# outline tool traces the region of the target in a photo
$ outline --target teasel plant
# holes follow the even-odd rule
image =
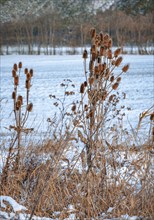
[[[121,106],[119,111],[116,106],[119,102],[121,98],[125,99],[126,95],[125,93],[122,93],[122,97],[119,94],[118,89],[121,82],[122,76],[124,74],[129,70],[129,64],[121,66],[123,59],[122,54],[122,49],[118,48],[113,52],[112,45],[112,38],[107,34],[102,33],[97,34],[95,29],[93,27],[90,32],[91,36],[91,41],[90,56],[85,48],[83,55],[84,64],[85,82],[81,83],[80,90],[81,95],[80,108],[81,111],[77,111],[79,120],[78,127],[78,138],[84,143],[85,147],[85,151],[87,167],[87,172],[92,169],[95,156],[100,149],[97,148],[96,145],[105,146],[106,144],[109,148],[110,145],[106,139],[106,131],[105,124],[107,121],[111,121],[116,117],[121,120],[126,113],[122,113],[122,109],[126,106]],[[87,65],[88,55],[89,57],[89,70],[87,70]],[[72,107],[72,111],[78,107]],[[111,115],[108,113],[112,110],[113,110]]]
[[[24,71],[25,75],[25,80],[26,98],[25,105],[23,96],[19,94],[19,86],[21,73],[22,67],[22,62],[19,62],[18,65],[15,63],[12,70],[13,84],[14,86],[12,94],[14,119],[15,123],[15,124],[9,126],[9,130],[14,130],[16,134],[11,144],[10,143],[9,152],[6,161],[6,163],[3,169],[3,178],[5,181],[7,177],[7,173],[10,167],[10,165],[12,170],[17,171],[19,166],[20,158],[21,143],[22,137],[22,133],[26,133],[27,135],[31,130],[32,132],[33,128],[26,128],[25,126],[28,119],[29,115],[33,108],[33,104],[29,101],[30,90],[31,86],[31,82],[33,75],[33,69],[28,70],[26,67]]]

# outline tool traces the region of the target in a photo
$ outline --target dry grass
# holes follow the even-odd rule
[[[128,71],[128,64],[123,66],[119,74],[114,75],[114,69],[120,66],[122,62],[122,58],[120,55],[121,49],[112,52],[112,40],[110,36],[106,34],[96,34],[95,28],[91,30],[92,44],[90,53],[89,70],[89,75],[86,66],[88,55],[86,49],[83,55],[85,71],[85,81],[80,85],[81,100],[72,103],[66,110],[65,101],[66,96],[75,94],[72,90],[74,87],[70,79],[61,84],[64,89],[64,99],[60,100],[54,95],[49,95],[54,101],[54,106],[60,110],[59,120],[54,120],[48,119],[50,132],[41,144],[29,143],[27,148],[22,147],[22,133],[30,130],[25,127],[25,120],[28,120],[28,114],[32,109],[32,105],[29,101],[29,96],[30,82],[33,72],[25,69],[26,79],[26,111],[21,118],[23,100],[21,96],[17,96],[17,89],[19,85],[20,73],[17,76],[17,68],[21,69],[23,64],[15,65],[12,72],[14,79],[14,90],[12,96],[14,104],[14,110],[16,126],[11,127],[17,134],[10,144],[6,160],[1,175],[0,195],[8,195],[26,206],[31,220],[33,215],[46,216],[53,218],[63,219],[70,216],[70,205],[74,208],[71,212],[75,213],[76,219],[101,219],[102,212],[106,214],[106,218],[115,217],[119,217],[124,214],[140,216],[151,220],[154,216],[154,198],[153,171],[153,135],[152,131],[153,113],[146,112],[150,117],[150,135],[147,143],[139,148],[131,144],[130,136],[122,131],[120,131],[126,141],[119,144],[119,135],[113,126],[107,129],[107,123],[117,117],[118,121],[122,121],[124,115],[121,111],[122,107],[118,109],[117,105],[122,97],[116,91],[121,81],[122,75]],[[108,136],[116,135],[116,142],[110,143]],[[138,122],[141,126],[141,121],[144,117],[142,113],[142,119]],[[75,142],[78,142],[79,148],[77,148]],[[107,211],[111,207],[113,208],[111,212]],[[138,134],[139,126],[137,132],[132,135]],[[71,84],[71,90],[68,89]]]

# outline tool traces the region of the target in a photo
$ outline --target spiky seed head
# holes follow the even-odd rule
[[[16,105],[16,110],[20,109],[21,105],[21,101],[19,100],[17,100]]]
[[[114,80],[114,76],[111,76],[110,78],[110,82],[113,82]]]
[[[103,41],[103,32],[100,32],[99,37],[100,35],[100,41]]]
[[[123,73],[124,72],[127,72],[129,68],[129,64],[128,64],[126,65],[122,68]]]
[[[22,62],[19,62],[18,67],[20,70],[22,67]]]
[[[112,89],[115,90],[118,88],[119,84],[117,81],[114,85],[113,83]]]
[[[104,41],[110,40],[108,39],[110,38],[109,34],[106,33],[104,36]]]
[[[91,60],[90,59],[89,66],[89,70],[92,71],[93,71],[94,66],[94,62]]]
[[[28,68],[25,68],[24,73],[27,74],[28,72]]]
[[[29,74],[30,72],[31,77],[33,77],[33,69],[30,69]]]
[[[96,57],[96,53],[92,53],[91,60],[94,61],[95,61]]]
[[[26,79],[29,80],[31,79],[31,74],[29,73],[26,74]]]
[[[112,47],[112,39],[110,38],[108,42],[108,43],[107,47],[110,48]]]
[[[20,77],[16,76],[14,78],[14,85],[17,86],[19,85],[19,78]]]
[[[74,103],[71,110],[74,112],[76,109],[76,105]]]
[[[153,121],[154,121],[154,111],[150,116],[150,120]]]
[[[94,72],[95,74],[99,74],[99,70],[98,66],[95,66],[94,68]]]
[[[28,80],[26,80],[25,84],[25,88],[28,89],[30,89],[30,81]]]
[[[86,103],[84,106],[84,110],[87,111],[88,111],[88,105]]]
[[[113,100],[114,96],[115,95],[110,95],[109,99],[109,103],[110,102]]]
[[[30,112],[31,112],[33,108],[33,104],[31,103],[27,105],[27,111]]]
[[[94,116],[94,110],[90,110],[89,115],[91,118]]]
[[[118,67],[121,63],[123,58],[122,57],[118,57],[115,62],[115,66]]]
[[[117,57],[119,56],[121,52],[121,48],[117,48],[114,53],[114,56]]]
[[[85,87],[87,87],[87,81],[85,81],[84,84]]]
[[[110,74],[110,70],[111,69],[107,68],[106,67],[105,76],[107,80]]]
[[[16,72],[13,68],[12,73],[12,77],[15,77],[16,76]]]
[[[102,71],[104,71],[105,70],[107,65],[105,64],[107,63],[103,63],[102,66],[101,72]]]
[[[85,89],[84,83],[82,83],[80,87],[80,93],[84,93],[84,89]]]
[[[107,55],[108,59],[112,59],[112,52],[110,48],[107,53]]]
[[[121,77],[118,77],[117,80],[118,84],[121,80]]]
[[[96,45],[95,44],[91,46],[91,53],[96,53]]]
[[[88,58],[88,54],[86,48],[83,53],[83,59],[87,59]]]
[[[94,38],[96,36],[96,32],[95,28],[93,28],[90,30],[91,38]]]
[[[12,99],[16,100],[14,99],[16,99],[16,94],[14,90],[12,93]]]
[[[17,100],[21,101],[21,105],[23,105],[23,98],[20,94],[17,99]]]
[[[13,68],[16,72],[18,68],[16,62],[13,66]]]
[[[87,80],[89,80],[89,84],[92,85],[94,83],[94,79],[95,78],[91,77]]]

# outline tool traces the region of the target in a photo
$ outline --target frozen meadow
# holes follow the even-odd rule
[[[60,85],[64,79],[70,79],[75,86],[76,95],[66,98],[66,104],[70,104],[79,97],[79,90],[81,82],[85,81],[83,60],[81,55],[76,55],[72,56],[68,55],[61,56],[59,55],[53,56],[39,55],[41,56],[29,55],[6,55],[1,57],[1,67],[0,71],[1,81],[1,127],[1,135],[7,134],[7,128],[13,123],[14,118],[13,111],[13,102],[11,98],[13,89],[12,68],[13,64],[21,61],[23,64],[20,80],[20,93],[24,96],[25,88],[24,90],[25,83],[24,68],[33,69],[34,73],[30,95],[30,100],[34,106],[33,111],[30,115],[29,122],[29,126],[33,126],[40,127],[41,131],[46,132],[47,118],[52,118],[57,109],[53,109],[52,101],[49,97],[50,94],[55,95],[59,98],[63,99],[64,91]],[[126,116],[124,120],[124,126],[129,129],[129,121],[134,128],[136,127],[139,119],[139,114],[151,107],[154,102],[154,75],[153,71],[154,65],[152,55],[123,55],[123,64],[130,63],[130,70],[124,75],[122,77],[122,81],[119,90],[126,93],[126,99],[120,102],[120,105],[124,105],[132,109],[129,111],[125,110]],[[88,62],[87,64],[87,70],[88,68]]]
[[[32,86],[30,92],[30,100],[34,105],[33,111],[30,114],[28,122],[28,127],[32,127],[39,130],[42,133],[46,133],[47,125],[47,118],[52,118],[56,111],[52,101],[49,96],[52,94],[57,96],[58,98],[63,99],[64,91],[60,84],[66,79],[70,79],[75,86],[74,90],[76,95],[66,97],[65,107],[78,99],[80,100],[79,94],[80,84],[85,81],[83,60],[81,55],[77,55],[71,56],[67,55],[63,56],[58,55],[54,56],[47,56],[43,55],[37,56],[19,55],[21,56],[13,55],[1,57],[1,68],[0,72],[1,80],[1,126],[0,130],[1,140],[5,139],[7,134],[9,136],[10,132],[8,131],[9,125],[14,125],[13,102],[11,98],[13,89],[12,68],[13,64],[21,61],[24,65],[20,74],[20,89],[19,93],[24,97],[25,89],[25,81],[24,68],[33,69],[34,71],[34,76],[32,80]],[[119,105],[124,105],[132,110],[124,109],[126,116],[124,120],[124,126],[130,130],[130,125],[135,128],[138,123],[140,113],[150,108],[154,103],[154,85],[153,62],[153,55],[145,55],[141,56],[137,55],[123,55],[123,65],[129,63],[131,67],[127,73],[122,75],[122,81],[119,88],[119,92],[123,92],[126,93],[126,99],[120,101]],[[136,188],[136,194],[142,187],[141,180],[142,172],[144,173],[147,163],[144,168],[142,163],[136,170],[135,160],[139,161],[144,159],[146,160],[143,153],[127,155],[127,159],[122,153],[118,155],[115,151],[115,155],[112,155],[117,164],[117,168],[115,172],[113,172],[113,168],[108,163],[107,170],[109,177],[112,181],[113,176],[118,176],[119,182],[124,180],[131,186]],[[4,210],[1,214],[0,217],[8,219],[29,219],[30,215],[26,212],[27,208],[22,203],[18,204],[14,199],[8,196],[0,196],[0,200],[1,206]],[[68,219],[75,219],[75,210],[73,205],[69,204],[67,212],[68,212]],[[142,218],[135,216],[129,216],[127,213],[119,218],[113,218],[119,220],[137,220]],[[115,207],[109,207],[105,213],[101,213],[102,219],[108,219],[108,215],[114,211]],[[9,214],[5,211],[5,201],[11,206],[13,211]],[[143,131],[147,129],[149,119],[144,119],[142,126]],[[110,148],[109,151],[104,152],[108,161],[111,156]],[[49,218],[34,216],[32,219],[49,219]],[[56,216],[60,215],[60,211],[52,213]],[[67,155],[70,161],[72,156]],[[121,67],[115,71],[120,72]],[[45,164],[47,159],[43,160]],[[69,153],[73,155],[73,151]],[[87,64],[87,71],[88,69],[88,62]]]

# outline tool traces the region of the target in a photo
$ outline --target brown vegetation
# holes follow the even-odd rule
[[[11,158],[9,148],[6,160],[1,174],[1,194],[11,196],[19,202],[24,200],[24,204],[28,209],[31,219],[34,214],[62,219],[68,217],[70,213],[69,206],[74,206],[71,212],[75,214],[76,219],[89,219],[91,218],[100,219],[103,212],[105,217],[119,217],[124,214],[140,216],[144,218],[152,219],[154,214],[154,200],[152,172],[153,139],[152,132],[153,113],[149,111],[142,115],[141,120],[146,116],[150,117],[150,136],[148,142],[138,148],[131,144],[131,137],[121,128],[120,132],[124,137],[126,141],[121,144],[118,131],[114,126],[108,127],[107,124],[117,118],[117,124],[121,122],[124,116],[117,104],[125,95],[120,96],[117,91],[123,74],[126,74],[129,65],[122,66],[121,48],[112,52],[112,38],[107,34],[97,33],[95,29],[91,29],[91,47],[89,58],[86,49],[83,54],[85,80],[81,85],[79,90],[81,99],[71,104],[69,109],[65,107],[63,102],[54,95],[49,95],[54,101],[54,106],[60,109],[60,116],[59,120],[48,119],[50,130],[50,137],[48,134],[41,144],[28,144],[27,148],[23,147],[21,140],[22,137],[21,132],[30,130],[24,127],[25,121],[28,117],[22,119],[20,112],[24,101],[22,97],[17,95],[17,90],[21,73],[17,74],[17,69],[22,67],[21,63],[14,66],[13,74],[15,87],[12,96],[14,104],[14,109],[16,126],[12,128],[16,131],[15,139],[10,143],[11,149]],[[32,71],[25,69],[26,77],[26,87],[27,93],[25,114],[29,113],[32,109],[32,105],[29,101],[29,82],[32,76]],[[74,88],[71,80],[66,80],[61,85],[64,90],[64,97],[74,95],[73,90],[69,91],[69,85]],[[117,140],[113,143],[110,142],[109,135]],[[89,71],[87,71],[86,59],[89,59]],[[113,73],[117,67],[120,73]],[[113,211],[108,211],[111,206]],[[18,80],[14,79],[18,76]]]

